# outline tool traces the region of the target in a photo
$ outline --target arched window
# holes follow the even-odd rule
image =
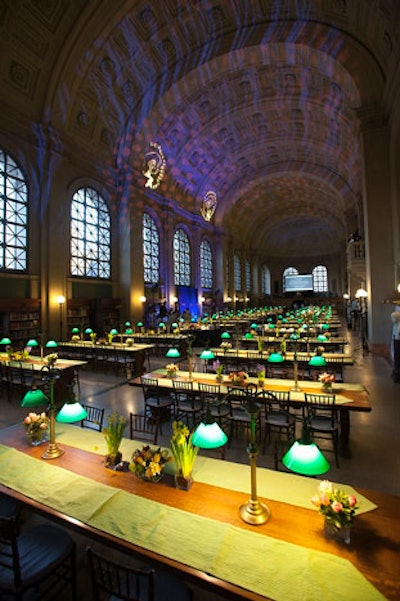
[[[20,169],[11,157],[7,155],[0,149],[0,246],[1,250],[0,261],[0,269],[23,271],[27,269],[27,235],[28,213],[28,194],[26,181]]]
[[[189,239],[186,233],[181,229],[177,229],[174,235],[173,242],[174,277],[174,281],[175,285],[184,285],[191,286],[191,260]]]
[[[248,260],[246,260],[245,263],[245,272],[246,288],[246,292],[251,292],[251,275],[250,264]]]
[[[156,223],[152,217],[148,214],[144,212],[142,228],[143,246],[143,256],[144,278],[144,283],[155,284],[159,282],[159,235]]]
[[[234,289],[237,293],[241,291],[241,267],[240,260],[238,256],[239,255],[234,255]]]
[[[267,294],[267,295],[271,294],[271,277],[269,268],[267,266],[263,266],[262,268],[261,275],[261,290],[262,294]]]
[[[213,286],[213,259],[211,247],[210,243],[206,240],[203,240],[200,245],[200,284],[202,288],[206,288],[211,289]]]
[[[70,222],[71,232],[70,248],[71,252],[70,266],[72,276],[77,276],[93,278],[111,278],[111,246],[110,217],[107,205],[105,201],[96,190],[89,188],[81,188],[74,194],[71,204],[71,218]]]
[[[313,288],[314,292],[328,292],[328,278],[327,269],[324,265],[320,265],[315,267],[312,271],[313,281]]]
[[[296,268],[292,267],[289,267],[285,269],[283,273],[283,289],[285,292],[285,277],[287,276],[298,275],[298,271]]]

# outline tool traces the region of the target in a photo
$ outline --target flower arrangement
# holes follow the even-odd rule
[[[256,367],[256,371],[258,379],[264,379],[266,374],[265,370],[265,366],[262,364],[257,364]]]
[[[93,332],[90,333],[90,338],[93,344],[95,343],[97,338],[97,334]]]
[[[172,436],[170,442],[171,451],[174,458],[177,471],[183,478],[187,478],[191,475],[196,457],[198,452],[198,448],[192,444],[192,434],[187,426],[181,421],[175,422],[172,425]]]
[[[139,477],[154,482],[159,481],[162,477],[165,464],[171,460],[168,450],[154,449],[147,445],[142,447],[142,449],[136,449],[132,455],[131,461],[128,468]]]
[[[238,371],[234,372],[231,372],[228,377],[230,381],[234,384],[243,386],[248,378],[248,374],[246,372],[242,371]]]
[[[31,412],[24,418],[23,423],[27,436],[33,441],[31,442],[40,441],[44,438],[47,433],[50,421],[45,412],[39,414]]]
[[[257,340],[258,352],[261,353],[263,352],[264,348],[264,343],[263,339],[259,336],[258,335]]]
[[[120,462],[122,457],[121,453],[118,451],[123,437],[126,426],[126,418],[114,411],[108,418],[108,425],[103,429],[103,433],[107,447],[107,453],[106,464],[115,464]]]
[[[44,357],[44,362],[46,365],[53,366],[56,362],[58,359],[58,354],[56,353],[50,353]]]
[[[80,342],[80,336],[75,334],[75,335],[72,336],[71,341],[74,342]]]
[[[321,374],[320,373],[319,380],[322,384],[322,387],[326,390],[330,390],[332,389],[332,385],[335,380],[335,376],[326,372],[325,372]]]
[[[169,364],[167,364],[166,367],[167,375],[170,377],[174,377],[177,373],[179,369],[177,365],[173,363]]]
[[[324,515],[326,520],[337,529],[345,527],[351,526],[357,509],[357,499],[354,495],[350,495],[339,489],[334,488],[330,481],[324,479],[319,486],[318,493],[313,496],[311,500],[312,504],[319,509],[319,512]]]
[[[220,345],[220,349],[221,347],[225,353],[232,348],[232,344],[231,343],[227,341],[223,341]]]

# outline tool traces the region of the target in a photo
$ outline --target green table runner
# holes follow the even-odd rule
[[[315,599],[357,601],[377,601],[385,599],[348,561],[332,555],[312,550],[213,520],[185,512],[93,481],[53,465],[49,462],[35,459],[6,446],[0,445],[0,481],[7,486],[103,531],[216,576],[244,588],[279,601],[297,601]]]

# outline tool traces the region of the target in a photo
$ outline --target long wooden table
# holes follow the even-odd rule
[[[196,480],[189,493],[174,489],[172,476],[168,475],[158,484],[146,483],[127,473],[110,471],[104,468],[102,455],[62,443],[66,454],[50,462],[40,460],[41,449],[28,446],[22,428],[14,427],[0,431],[0,465],[10,465],[9,469],[0,469],[0,490],[42,513],[85,535],[174,571],[182,577],[229,599],[260,601],[271,599],[297,600],[308,589],[313,591],[313,598],[326,598],[326,590],[330,591],[332,599],[394,601],[399,598],[399,498],[373,491],[355,491],[377,505],[376,509],[357,515],[350,545],[345,547],[323,537],[323,519],[314,509],[274,500],[263,495],[260,500],[268,504],[272,517],[265,525],[254,527],[241,521],[238,508],[250,495],[239,490],[248,477],[249,467],[199,457],[199,479],[203,467],[217,473],[222,486]],[[308,507],[310,491],[319,485],[314,480],[258,468],[258,478],[268,486],[269,479],[278,478],[278,485],[289,492],[303,485]],[[237,469],[239,489],[223,487],[223,474],[229,474],[231,465]],[[68,428],[76,429],[83,443],[90,435],[90,443],[101,440],[102,435],[62,424],[63,431],[68,436]],[[215,548],[215,559],[202,568],[203,563],[195,558],[195,551],[210,558]],[[152,538],[155,531],[159,531],[158,544]],[[22,469],[26,477],[20,478],[17,469]],[[115,490],[123,491],[124,496],[116,495]],[[85,501],[88,507],[81,511]]]
[[[340,454],[347,457],[352,456],[349,443],[350,437],[350,412],[355,411],[360,412],[371,412],[372,408],[367,390],[361,384],[333,383],[333,392],[336,397],[336,404],[339,413],[340,429]],[[272,391],[290,391],[290,404],[297,408],[305,404],[305,393],[323,394],[321,383],[312,381],[298,381],[301,392],[292,392],[294,382],[290,380],[266,378],[263,388]],[[176,380],[188,381],[192,378],[194,390],[199,391],[199,382],[213,384],[219,387],[221,398],[228,393],[228,386],[233,386],[228,376],[224,376],[222,382],[217,382],[215,374],[197,372],[193,372],[190,379],[190,372],[179,370]],[[173,391],[173,382],[167,375],[165,369],[157,369],[142,376],[158,380],[158,385],[169,391]],[[257,378],[249,378],[245,381],[254,385],[261,391]],[[131,385],[141,386],[141,378],[135,378],[130,381]]]

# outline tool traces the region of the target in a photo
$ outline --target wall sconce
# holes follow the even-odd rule
[[[142,295],[139,297],[139,301],[142,303],[145,303],[147,299],[146,300],[146,296]]]

